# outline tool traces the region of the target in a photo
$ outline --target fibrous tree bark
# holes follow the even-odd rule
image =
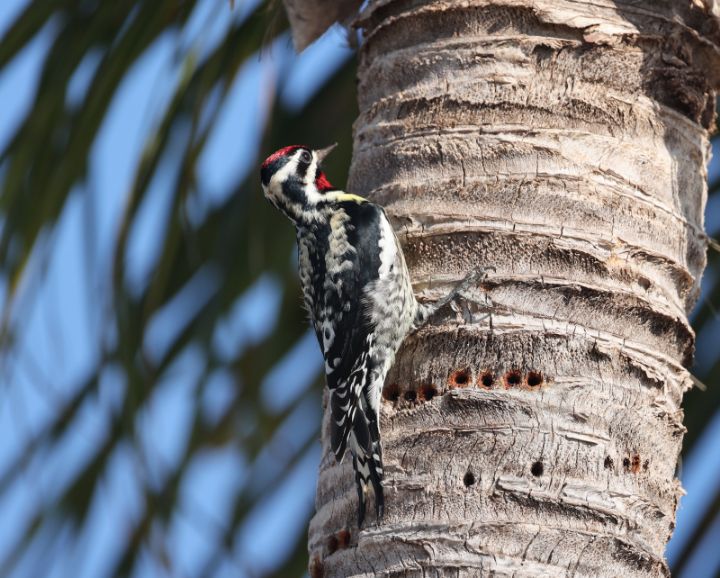
[[[356,528],[356,498],[349,464],[337,465],[328,447],[326,422],[316,512],[310,527],[310,568],[312,576],[539,576],[640,577],[670,575],[662,553],[672,530],[681,489],[674,473],[683,437],[681,399],[692,380],[687,368],[692,359],[694,337],[686,316],[696,299],[706,253],[703,219],[709,129],[715,118],[715,91],[720,83],[720,33],[711,3],[659,0],[371,0],[358,21],[366,37],[360,52],[358,117],[349,190],[383,204],[397,225],[417,290],[426,299],[436,298],[479,264],[497,269],[459,305],[406,342],[386,383],[382,413],[387,511],[383,524]]]

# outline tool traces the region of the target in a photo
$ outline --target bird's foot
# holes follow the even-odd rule
[[[469,273],[444,297],[436,303],[436,310],[441,308],[453,300],[472,286],[487,278],[487,271],[491,270],[493,271],[497,270],[492,265],[487,267],[481,267],[474,270]]]

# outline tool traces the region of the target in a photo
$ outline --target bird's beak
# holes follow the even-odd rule
[[[337,143],[334,144],[322,149],[314,151],[318,161],[318,164],[322,163],[325,158],[337,147]]]

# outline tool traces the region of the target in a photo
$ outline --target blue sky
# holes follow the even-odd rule
[[[192,46],[201,56],[220,40],[233,19],[243,18],[257,1],[244,1],[230,14],[226,0],[203,1],[179,36],[164,36],[153,44],[122,83],[91,153],[89,179],[64,210],[52,243],[47,278],[24,320],[23,343],[11,365],[0,404],[0,473],[17,457],[29,439],[50,421],[57,404],[67,399],[98,358],[101,340],[110,338],[102,323],[103,295],[108,293],[107,274],[117,228],[137,162],[147,136],[179,80],[177,46]],[[140,480],[131,450],[121,447],[113,454],[102,492],[94,496],[89,521],[82,529],[64,528],[58,541],[40,540],[12,576],[35,577],[40,567],[51,576],[99,577],[111,566],[123,542],[117,526],[130,528],[142,513],[141,483],[159,483],[179,460],[187,440],[198,377],[206,362],[201,351],[190,349],[178,360],[170,378],[160,385],[138,419],[150,480]],[[298,58],[284,35],[259,58],[251,58],[238,76],[200,162],[203,197],[196,200],[199,212],[222,201],[255,164],[260,135],[275,93],[288,108],[300,108],[352,54],[340,32],[332,31]],[[88,401],[77,424],[57,446],[34,457],[26,471],[0,499],[0,560],[41,503],[51,503],[59,484],[66,482],[91,458],[98,443],[108,435],[109,416],[118,411],[126,383],[111,367],[103,376],[99,395]],[[181,486],[181,511],[171,525],[166,544],[181,569],[192,576],[227,523],[229,497],[242,486],[248,465],[237,447],[225,447],[197,456]],[[273,567],[284,551],[277,535],[297,536],[312,505],[320,447],[317,443],[306,452],[273,498],[259,505],[237,537],[233,553],[219,575],[238,576]],[[215,335],[214,345],[228,359],[275,327],[282,289],[276,279],[267,274],[239,299]],[[707,508],[708,487],[716,487],[720,478],[720,413],[684,464],[682,479],[689,494],[681,503],[676,534],[667,551],[671,561]],[[0,76],[0,143],[4,144],[21,121],[35,92],[38,72],[54,31],[51,23]],[[281,413],[307,391],[321,364],[314,337],[308,332],[262,383],[262,399],[269,411]],[[158,257],[155,247],[171,192],[172,161],[156,180],[134,230],[128,255],[128,286],[143,284]],[[292,413],[267,449],[295,443],[298,448],[316,431],[320,402],[312,395]],[[699,578],[712,576],[720,564],[720,522],[716,522],[684,575]],[[200,402],[205,413],[214,416],[234,397],[237,385],[229,374],[217,371]],[[163,350],[163,336],[183,323],[172,308],[154,319],[146,347],[151,355]],[[69,104],[80,102],[96,62],[91,56],[80,66],[65,96]],[[1,34],[27,0],[4,0],[0,21]],[[139,578],[167,575],[147,554],[136,574]],[[716,201],[709,208],[707,221],[710,234],[720,232],[720,207]],[[701,335],[698,351],[701,360],[717,354],[711,335]],[[218,282],[211,270],[202,271],[192,282],[203,288]],[[85,257],[88,214],[95,224],[89,259]],[[720,163],[714,163],[710,174],[720,174]],[[292,383],[294,387],[278,389],[276,383]],[[711,331],[717,337],[720,321],[716,320]],[[245,127],[239,139],[237,126]]]

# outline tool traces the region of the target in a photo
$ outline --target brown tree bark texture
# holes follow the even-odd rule
[[[349,189],[383,205],[396,223],[418,294],[427,300],[439,297],[471,270],[485,264],[496,268],[482,284],[465,295],[464,306],[474,317],[450,310],[405,343],[385,386],[381,425],[386,466],[386,517],[380,526],[371,521],[359,533],[355,523],[357,503],[349,461],[338,466],[328,448],[328,420],[323,425],[323,456],[309,543],[311,576],[373,576],[642,577],[670,575],[662,553],[673,529],[681,488],[674,475],[683,435],[681,400],[689,386],[694,335],[686,317],[696,298],[707,252],[703,226],[710,127],[714,124],[715,91],[720,83],[720,36],[717,21],[699,2],[658,0],[372,0],[360,19],[366,38],[360,54],[359,87],[360,116],[355,126],[355,146]]]

